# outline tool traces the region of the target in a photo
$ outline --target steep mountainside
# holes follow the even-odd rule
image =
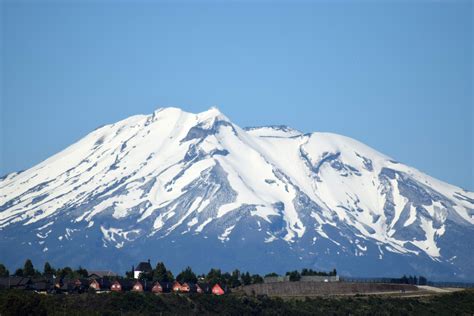
[[[0,262],[19,266],[27,256],[39,263],[48,260],[56,265],[81,265],[92,268],[110,268],[123,271],[141,259],[164,260],[177,270],[189,264],[200,271],[216,266],[228,269],[236,267],[257,272],[284,271],[301,267],[329,268],[336,267],[341,274],[373,276],[398,275],[402,273],[415,273],[441,279],[474,280],[474,194],[437,180],[398,162],[350,138],[328,133],[303,134],[286,126],[272,126],[242,129],[214,108],[199,114],[188,113],[176,108],[162,108],[149,115],[139,115],[97,129],[76,143],[34,167],[21,173],[12,173],[0,179]]]

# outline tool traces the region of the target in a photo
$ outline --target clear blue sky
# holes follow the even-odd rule
[[[111,1],[1,1],[1,84],[0,174],[28,168],[66,147],[100,125],[114,122],[134,114],[149,113],[160,106],[177,106],[195,113],[216,105],[239,126],[285,124],[304,131],[328,131],[355,138],[392,157],[445,181],[473,190],[473,1],[335,2],[267,2],[181,1],[177,4],[147,1],[123,1],[113,5]]]

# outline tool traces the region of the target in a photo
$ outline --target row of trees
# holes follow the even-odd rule
[[[408,276],[404,275],[403,277],[399,279],[400,281],[400,283],[404,284],[423,285],[427,285],[427,280],[425,277],[421,276],[417,277],[418,276]]]
[[[152,271],[140,274],[139,279],[151,281],[170,282],[176,280],[181,283],[185,282],[189,282],[193,283],[202,282],[210,283],[212,285],[219,283],[219,284],[233,288],[244,285],[263,283],[263,277],[258,274],[251,274],[248,272],[242,272],[237,269],[231,272],[223,272],[219,269],[213,268],[206,274],[196,274],[189,265],[175,277],[170,269],[169,271],[163,262],[158,262]],[[34,277],[45,276],[49,277],[53,275],[59,278],[88,278],[88,271],[81,267],[75,270],[69,267],[54,269],[47,261],[44,265],[43,272],[36,270],[31,260],[27,259],[23,267],[16,270],[14,276]],[[290,271],[285,274],[289,277],[290,281],[299,281],[302,276],[309,276],[313,275],[324,276],[333,276],[337,275],[336,269],[330,272],[317,271],[310,269],[302,269],[301,272],[297,271]],[[0,264],[0,277],[5,277],[11,275],[3,264]],[[134,279],[133,271],[127,271],[124,278]],[[275,273],[266,274],[265,277],[274,276],[279,276]],[[408,279],[407,283],[414,280]]]
[[[257,274],[252,275],[248,272],[242,272],[237,269],[231,273],[227,272],[223,272],[219,269],[213,268],[206,274],[196,274],[189,265],[175,277],[171,271],[167,269],[163,262],[158,262],[155,268],[150,272],[140,274],[139,279],[151,281],[170,282],[176,280],[181,283],[186,282],[197,283],[198,281],[209,283],[213,285],[218,283],[230,287],[237,287],[241,285],[246,285],[259,283],[263,283],[263,277]],[[133,278],[133,271],[126,272],[126,278]]]
[[[35,268],[31,260],[27,259],[24,264],[23,268],[19,268],[14,272],[13,276],[34,277],[39,277],[43,276],[48,277],[55,276],[59,278],[88,278],[88,271],[81,267],[75,270],[69,267],[55,269],[47,262],[44,264],[43,271],[41,272]],[[6,277],[10,276],[10,271],[2,264],[0,264],[0,277]]]
[[[163,262],[158,262],[154,270],[148,273],[143,273],[138,277],[141,279],[150,281],[171,282],[175,280],[181,283],[186,282],[196,283],[197,281],[210,283],[212,285],[217,283],[233,288],[244,285],[263,283],[263,277],[258,274],[251,274],[248,272],[242,272],[237,269],[231,272],[223,272],[219,269],[213,268],[206,274],[197,275],[189,266],[179,273],[175,278],[172,272],[166,268]],[[336,268],[329,272],[317,271],[305,268],[300,271],[290,271],[285,274],[289,277],[290,281],[299,281],[302,276],[337,276]],[[129,278],[133,278],[133,271],[130,271],[125,275]],[[264,277],[279,276],[275,273],[269,273]]]
[[[315,271],[311,269],[307,269],[305,268],[300,272],[296,270],[287,272],[286,275],[289,276],[289,280],[292,281],[298,281],[300,280],[302,276],[334,276],[338,275],[336,269],[333,269],[333,270],[329,272],[319,271]]]
[[[338,274],[337,273],[336,269],[333,269],[333,270],[329,272],[321,271],[317,271],[310,269],[303,268],[300,272],[296,270],[292,271],[289,271],[284,275],[289,276],[289,281],[299,281],[301,278],[301,276],[335,276]],[[264,276],[266,277],[275,277],[280,276],[276,273],[270,273],[266,275]]]

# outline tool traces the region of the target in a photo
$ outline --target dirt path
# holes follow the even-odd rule
[[[423,285],[424,286],[421,285],[417,286],[420,290],[424,290],[433,292],[438,293],[449,293],[462,290],[464,289],[460,288],[440,288],[431,286]]]
[[[414,291],[404,292],[396,291],[378,292],[356,293],[332,294],[320,295],[322,294],[315,294],[293,295],[271,295],[271,297],[279,297],[285,299],[304,299],[307,297],[313,298],[316,297],[333,297],[331,298],[340,297],[347,297],[351,296],[353,297],[357,296],[364,297],[372,296],[389,297],[396,297],[405,298],[414,297],[431,296],[437,294],[437,293],[431,291],[423,290],[418,291]]]

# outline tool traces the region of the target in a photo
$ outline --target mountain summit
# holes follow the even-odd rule
[[[200,272],[214,266],[226,269],[239,268],[259,272],[281,272],[302,267],[325,269],[336,267],[341,274],[363,276],[395,276],[412,273],[440,279],[474,280],[474,194],[435,179],[394,160],[351,138],[329,133],[304,134],[287,126],[268,126],[243,129],[233,123],[215,107],[196,115],[176,108],[160,108],[150,115],[138,115],[97,129],[66,149],[24,172],[10,174],[0,179],[0,261],[12,266],[19,266],[27,256],[37,262],[49,261],[53,264],[124,270],[144,258],[164,261],[177,270],[189,264]]]

